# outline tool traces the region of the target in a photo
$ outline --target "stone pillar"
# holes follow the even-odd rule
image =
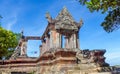
[[[79,48],[80,50],[80,44],[79,37],[79,33],[80,32],[76,33],[77,41],[76,45],[78,49]]]
[[[59,47],[62,48],[62,36],[59,32]]]
[[[27,56],[27,41],[23,39],[22,42],[21,47],[21,51],[20,55],[23,56]]]
[[[45,36],[46,40],[46,50],[48,51],[50,48],[50,39],[49,35],[47,35]]]
[[[66,36],[65,39],[65,48],[69,48],[70,47],[69,44],[69,37]]]
[[[77,38],[75,33],[71,35],[69,39],[69,48],[77,48]]]
[[[61,34],[57,32],[56,35],[56,42],[55,47],[57,48],[61,48]]]
[[[39,48],[40,52],[39,50],[41,56],[42,54],[42,45],[40,45]]]
[[[50,48],[53,48],[53,32],[55,32],[51,30],[50,33]]]
[[[42,40],[42,54],[46,51],[46,47],[45,40]]]
[[[60,48],[61,46],[61,33],[60,35],[57,31],[56,33],[56,30],[51,30],[50,33],[50,48]]]
[[[73,34],[73,48],[76,48],[76,40],[77,42],[76,34]]]
[[[72,34],[69,39],[69,47],[72,48],[73,48],[74,44],[73,43],[73,39],[74,35]]]

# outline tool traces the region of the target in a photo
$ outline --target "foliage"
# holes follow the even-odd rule
[[[16,34],[15,34],[11,31],[9,31],[1,27],[0,28],[0,58],[4,57],[7,58],[11,55],[14,50],[15,47],[17,46],[18,42]]]
[[[101,13],[103,13],[107,12],[108,14],[105,18],[101,25],[104,29],[104,30],[108,32],[108,33],[114,31],[114,30],[119,28],[120,26],[120,0],[79,0],[80,4],[88,6],[87,7],[87,9],[88,7],[91,12],[96,11],[101,11]]]
[[[8,49],[8,51],[6,55],[5,54],[5,59],[9,59],[13,53],[14,52],[14,48],[10,48],[12,49]]]
[[[21,35],[18,33],[14,33],[11,31],[9,31],[1,27],[1,21],[0,23],[0,58],[1,60],[4,56],[5,59],[7,59],[13,54],[14,50],[14,49],[17,45],[18,43],[19,38],[20,40]],[[2,17],[3,16],[0,16],[0,20]]]

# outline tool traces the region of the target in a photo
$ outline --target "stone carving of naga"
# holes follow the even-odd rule
[[[85,49],[87,50],[82,50],[76,53],[77,62],[79,63],[89,63],[87,64],[93,63],[97,64],[99,66],[109,66],[107,65],[109,64],[105,63],[105,59],[104,54],[106,51],[107,50],[93,50]],[[78,61],[79,61],[80,62],[78,62]]]

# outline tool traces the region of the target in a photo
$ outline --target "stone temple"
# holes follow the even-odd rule
[[[87,50],[82,50],[80,49],[79,36],[79,31],[83,24],[83,22],[81,19],[79,23],[74,21],[72,17],[68,11],[66,7],[64,7],[61,11],[56,18],[53,19],[48,12],[46,15],[46,18],[48,22],[48,23],[47,27],[42,36],[39,37],[35,36],[24,36],[22,31],[21,34],[22,36],[17,47],[16,48],[13,54],[10,58],[9,60],[1,60],[0,63],[0,74],[112,74],[111,71],[112,70],[110,66],[105,61],[104,53],[107,51],[103,50],[91,50],[85,49]],[[40,40],[42,41],[42,45],[40,45],[40,55],[38,58],[34,58],[28,57],[26,53],[27,49],[27,44],[28,40]]]

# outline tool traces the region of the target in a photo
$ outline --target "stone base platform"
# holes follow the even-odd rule
[[[54,51],[48,51],[44,53],[38,58],[21,57],[16,58],[18,59],[12,60],[6,60],[2,62],[1,61],[0,68],[0,72],[6,72],[6,74],[11,74],[13,72],[26,72],[26,74],[28,74],[34,72],[34,74],[111,74],[112,68],[108,66],[109,67],[105,67],[97,66],[96,63],[78,63],[77,60],[76,56],[77,50],[76,51],[71,49],[72,50],[68,50],[61,49]]]
[[[111,68],[109,67],[102,67],[98,66],[94,63],[86,63],[82,64],[84,63],[79,63],[78,65],[76,57],[76,51],[71,50],[67,51],[63,50],[58,50],[60,51],[54,51],[56,52],[52,53],[49,51],[50,52],[46,52],[39,58],[38,62],[39,61],[37,64],[37,66],[39,66],[37,69],[37,70],[36,74],[90,74],[94,73],[92,74],[98,74],[96,73],[101,74],[99,73],[103,74],[101,73],[106,74],[111,74]]]

